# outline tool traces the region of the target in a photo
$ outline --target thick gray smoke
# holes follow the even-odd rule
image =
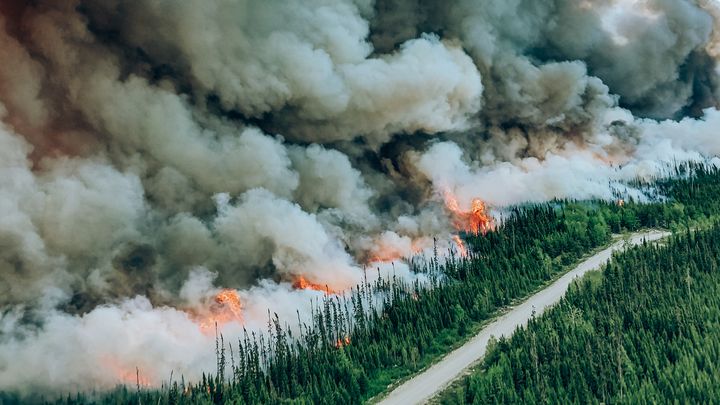
[[[263,327],[268,308],[290,319],[308,316],[310,300],[324,293],[301,287],[298,280],[339,292],[364,278],[364,266],[380,267],[380,274],[414,278],[405,264],[388,262],[432,247],[433,236],[446,241],[455,230],[443,200],[453,194],[463,210],[479,197],[496,210],[512,204],[556,198],[612,198],[618,190],[640,199],[643,194],[624,185],[629,179],[659,175],[672,160],[703,159],[720,154],[717,63],[720,52],[720,12],[713,0],[513,0],[499,1],[348,0],[186,1],[158,0],[3,0],[0,4],[0,362],[0,390],[53,392],[113,386],[138,366],[153,385],[174,371],[191,377],[213,366],[211,335],[199,325],[222,287],[238,292],[246,327]],[[241,330],[237,321],[221,325],[229,336]]]

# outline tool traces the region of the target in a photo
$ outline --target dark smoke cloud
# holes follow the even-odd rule
[[[298,276],[339,290],[363,278],[362,267],[374,257],[408,255],[454,232],[442,201],[444,193],[453,193],[463,208],[479,196],[495,207],[554,198],[612,198],[618,188],[640,199],[643,193],[623,185],[629,178],[657,175],[672,159],[699,159],[720,153],[718,138],[718,9],[714,2],[682,0],[519,0],[499,1],[349,0],[233,1],[38,0],[0,2],[0,266],[0,389],[24,392],[111,386],[117,382],[119,369],[145,368],[155,382],[167,376],[172,369],[189,377],[213,363],[204,350],[210,338],[198,330],[190,314],[201,309],[220,287],[240,288],[248,327],[262,327],[269,306],[289,319],[309,314],[309,299],[323,293],[294,290],[290,284]],[[383,274],[414,278],[405,264],[375,263]],[[57,342],[70,340],[80,342],[75,348]],[[227,337],[241,329],[229,324]]]

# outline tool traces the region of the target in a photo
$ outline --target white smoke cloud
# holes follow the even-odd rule
[[[202,334],[187,313],[171,308],[153,308],[147,298],[138,297],[124,301],[118,305],[101,306],[82,316],[76,316],[57,311],[46,315],[42,330],[27,330],[22,339],[4,338],[0,350],[0,390],[18,390],[25,395],[37,391],[54,391],[59,388],[65,391],[81,390],[90,387],[112,388],[119,383],[134,384],[136,380],[136,366],[141,372],[142,382],[155,384],[160,381],[168,381],[171,370],[190,378],[199,378],[198,371],[211,369],[213,364],[213,337]],[[14,321],[5,315],[0,317],[0,323],[14,333],[24,330],[22,325],[8,325]],[[157,367],[156,359],[164,359],[161,367]]]
[[[77,268],[76,275],[89,274],[93,269],[108,265],[109,255],[119,244],[139,238],[140,224],[147,213],[141,183],[135,175],[121,172],[99,161],[79,159],[58,159],[42,162],[39,169],[33,170],[28,156],[33,148],[20,137],[0,127],[0,138],[3,154],[0,178],[2,213],[2,237],[5,247],[0,272],[11,279],[3,285],[5,293],[1,302],[14,301],[18,296],[26,298],[37,296],[46,284],[54,282],[65,284],[72,281],[64,270],[64,264]]]
[[[482,91],[480,76],[471,60],[457,44],[447,44],[430,35],[408,41],[395,54],[371,57],[372,47],[367,41],[369,26],[352,1],[273,1],[263,2],[243,1],[217,4],[195,1],[178,4],[174,2],[131,2],[118,0],[88,7],[102,19],[133,22],[118,26],[124,40],[141,47],[162,62],[174,62],[189,76],[195,91],[218,96],[224,109],[236,109],[249,116],[256,117],[269,112],[281,112],[277,118],[287,135],[304,140],[321,141],[350,139],[365,134],[374,142],[386,142],[393,133],[422,130],[432,132],[462,129],[466,124],[467,118],[479,110]]]
[[[323,208],[332,208],[337,209],[348,216],[350,220],[361,221],[372,221],[373,215],[368,206],[368,201],[372,195],[372,191],[366,186],[360,172],[353,167],[348,157],[339,151],[326,149],[319,145],[312,145],[306,148],[294,147],[289,151],[293,166],[299,174],[300,180],[299,188],[295,190],[295,199],[306,211],[315,212]]]
[[[313,214],[305,213],[298,205],[278,198],[265,190],[255,189],[243,194],[236,205],[232,205],[227,201],[228,195],[217,196],[219,214],[213,225],[218,237],[226,252],[226,264],[240,261],[264,267],[271,263],[281,274],[294,275],[305,275],[313,282],[323,282],[334,288],[344,288],[360,281],[360,272],[353,265],[353,260],[338,242],[329,235]]]
[[[607,133],[598,133],[592,146],[580,147],[571,141],[539,158],[533,157],[519,158],[482,165],[468,158],[457,144],[450,142],[436,143],[423,153],[412,155],[413,163],[421,173],[429,179],[439,196],[448,190],[458,196],[461,207],[470,207],[472,199],[481,198],[493,206],[500,207],[530,202],[542,202],[554,199],[614,199],[617,192],[626,193],[635,198],[644,199],[643,193],[626,185],[628,181],[639,178],[646,179],[666,175],[669,163],[688,161],[703,161],[708,157],[720,155],[720,138],[717,130],[720,118],[720,110],[707,109],[702,119],[687,118],[680,121],[658,121],[634,118],[628,111],[618,109],[609,113],[604,119],[627,119],[627,124],[636,127],[638,143],[633,146],[632,154],[628,156],[625,151],[617,156],[613,154],[617,140]]]
[[[495,207],[554,198],[613,198],[616,190],[643,197],[622,183],[632,178],[659,175],[673,160],[697,160],[719,154],[717,96],[717,6],[685,0],[499,1],[494,2],[405,0],[277,1],[34,1],[7,0],[0,3],[0,256],[0,390],[53,392],[111,386],[139,367],[149,381],[168,379],[171,370],[191,378],[214,367],[212,339],[197,324],[221,288],[239,289],[245,327],[263,330],[269,309],[288,322],[308,318],[311,302],[325,293],[292,286],[297,277],[334,289],[346,289],[366,277],[382,275],[424,281],[404,263],[387,259],[432,251],[435,236],[442,252],[449,248],[450,222],[440,194],[453,191],[463,208],[479,197]],[[241,333],[239,322],[220,326],[229,337]],[[697,118],[658,121],[642,117],[679,118],[688,114]]]
[[[578,2],[564,2],[559,9],[559,18],[577,21],[590,18],[599,23],[585,25],[581,27],[560,25],[554,27],[549,34],[551,46],[556,47],[566,58],[586,60],[594,74],[599,77],[617,93],[626,104],[637,107],[637,112],[660,118],[669,118],[686,106],[692,104],[696,83],[693,76],[701,75],[691,58],[693,53],[703,50],[713,29],[711,17],[693,1],[641,0],[614,0],[585,8]],[[580,28],[585,32],[568,32]]]

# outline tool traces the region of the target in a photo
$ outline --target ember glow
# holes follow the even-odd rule
[[[102,362],[103,367],[110,372],[118,383],[130,386],[137,385],[144,387],[151,387],[153,384],[147,377],[143,375],[139,368],[132,366],[128,366],[124,364],[118,359],[111,356],[104,358]]]
[[[369,261],[370,263],[385,262],[392,262],[403,259],[406,255],[402,252],[396,249],[380,246],[376,249],[375,249],[371,258]]]
[[[432,247],[432,240],[429,238],[419,238],[413,240],[409,239],[402,241],[403,243],[394,244],[382,239],[378,239],[374,241],[374,246],[370,253],[367,264],[376,263],[388,263],[402,260],[415,255],[421,254],[426,249]]]

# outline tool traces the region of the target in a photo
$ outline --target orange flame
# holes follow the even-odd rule
[[[213,301],[208,310],[208,314],[201,318],[198,322],[201,330],[206,333],[212,332],[215,325],[222,325],[231,322],[243,323],[242,307],[242,303],[236,290],[232,289],[223,289],[215,296]]]
[[[453,226],[458,230],[477,235],[486,233],[494,228],[493,218],[487,212],[486,204],[480,199],[476,198],[472,200],[470,210],[465,212],[460,207],[456,197],[451,192],[445,192],[444,196],[446,207],[452,215]]]
[[[458,249],[458,252],[461,257],[467,257],[468,255],[468,251],[466,246],[462,239],[457,235],[453,235],[452,238],[456,245]]]
[[[215,303],[223,307],[228,309],[235,319],[242,320],[242,305],[238,294],[236,290],[230,289],[224,289],[216,295],[215,299]]]
[[[332,290],[326,285],[322,285],[314,283],[309,281],[303,276],[296,276],[291,286],[295,289],[312,290],[324,292],[326,295],[335,294],[338,292]]]
[[[348,345],[352,342],[351,341],[350,337],[346,335],[343,339],[337,339],[335,343],[335,347],[338,348],[340,348]]]

